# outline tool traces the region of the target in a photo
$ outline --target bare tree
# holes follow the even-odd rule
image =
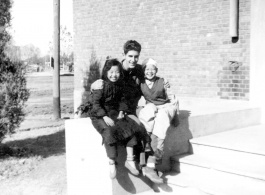
[[[62,26],[61,24],[60,29],[60,60],[61,64],[67,65],[70,69],[70,66],[73,66],[73,61],[74,57],[73,50],[73,37],[71,33],[72,32],[69,32],[66,26]],[[52,55],[53,51],[53,45],[51,40],[48,45],[49,49],[49,54]]]

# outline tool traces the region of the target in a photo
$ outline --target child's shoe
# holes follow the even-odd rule
[[[145,152],[149,152],[151,156],[152,155],[154,154],[154,153],[150,143],[147,143],[145,146]]]
[[[110,177],[112,180],[116,178],[117,171],[116,166],[117,163],[114,161],[112,162],[111,160],[109,163],[110,173]]]
[[[127,160],[125,162],[125,166],[131,173],[132,174],[136,176],[140,175],[139,174],[139,172],[136,168],[135,164],[134,157],[130,158],[131,157],[127,157]],[[135,166],[131,166],[130,163],[131,161],[134,165]]]

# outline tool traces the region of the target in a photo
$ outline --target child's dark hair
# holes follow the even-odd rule
[[[107,81],[108,79],[107,74],[110,69],[114,66],[118,66],[118,67],[120,71],[120,76],[119,80],[123,78],[124,77],[123,73],[122,64],[116,59],[110,59],[106,60],[106,61],[102,71],[102,80],[103,80]]]
[[[124,52],[126,55],[129,51],[133,50],[136,51],[140,53],[141,51],[141,46],[137,41],[133,40],[128,40],[124,45],[123,50],[124,48]]]

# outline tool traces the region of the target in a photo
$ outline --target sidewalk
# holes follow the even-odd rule
[[[37,129],[51,127],[56,127],[63,126],[66,120],[74,117],[68,114],[62,114],[61,117],[62,118],[58,120],[54,120],[52,115],[42,115],[32,116],[32,115],[25,118],[25,120],[23,121],[18,129],[18,131],[28,131],[33,129]]]
[[[34,77],[35,75],[36,77],[43,76],[53,76],[53,71],[49,71],[45,72],[35,72],[27,73],[26,76]],[[70,75],[74,76],[74,72],[64,71],[60,71],[60,76],[69,75]]]

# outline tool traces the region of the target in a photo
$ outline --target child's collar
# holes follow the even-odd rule
[[[155,76],[150,80],[146,78],[145,79],[146,81],[151,82],[155,82],[157,80],[157,76]]]

